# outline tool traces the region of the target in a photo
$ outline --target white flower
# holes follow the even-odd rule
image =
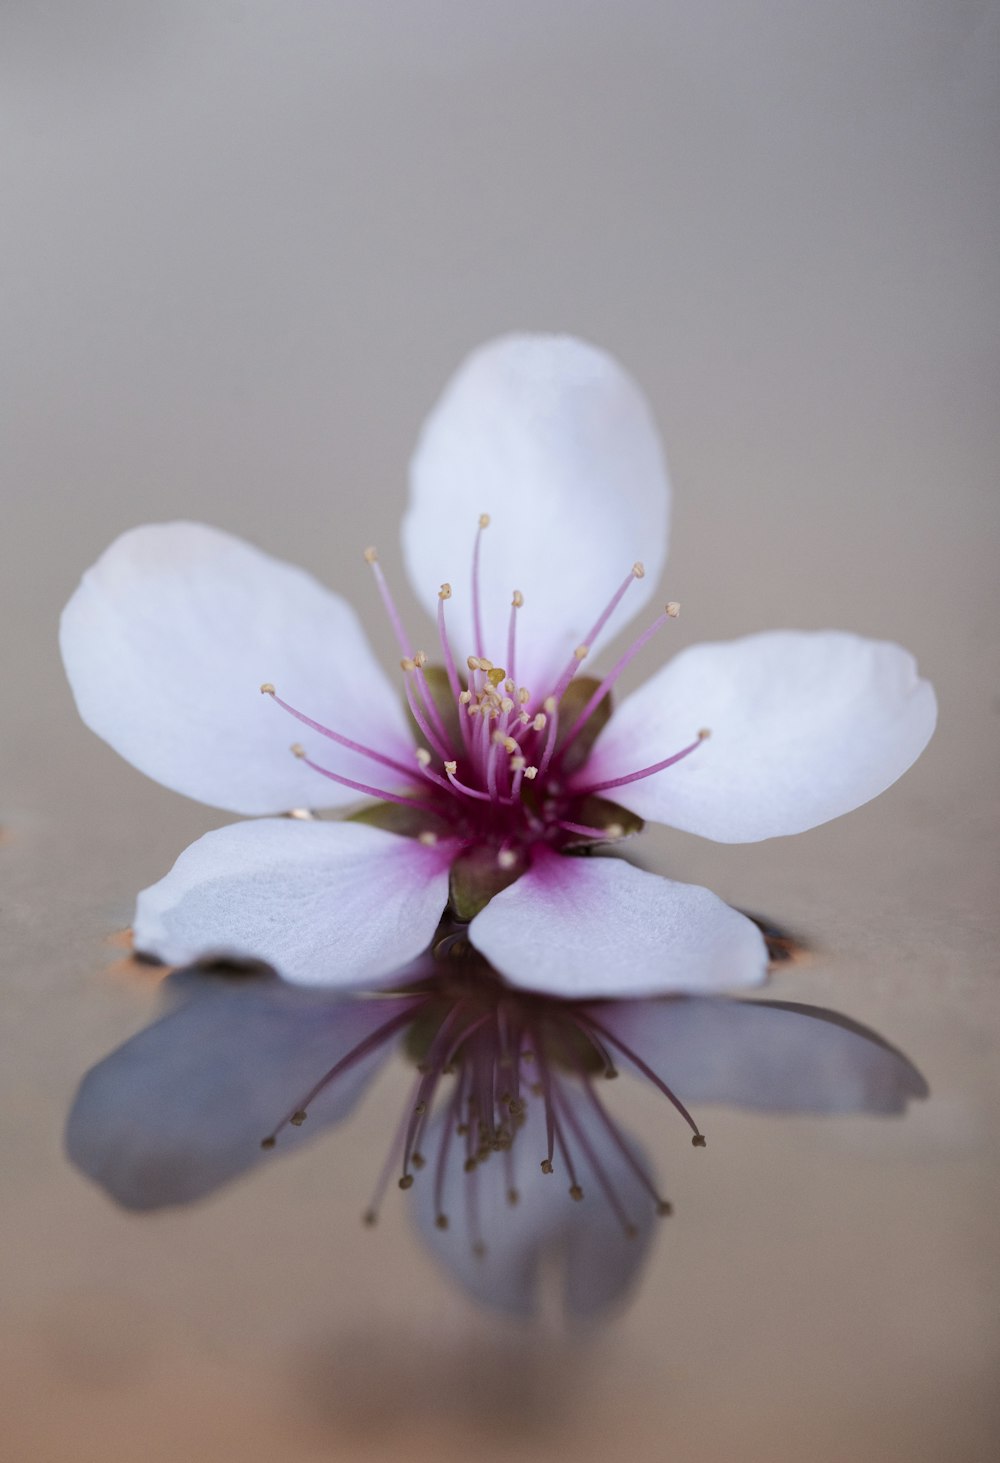
[[[610,692],[621,671],[677,611],[668,603],[602,679],[581,676],[608,636],[648,603],[666,557],[668,483],[657,434],[639,389],[605,353],[569,338],[512,337],[484,346],[463,365],[426,423],[415,456],[402,544],[413,587],[437,621],[439,673],[401,622],[374,550],[367,555],[400,644],[406,697],[420,736],[416,754],[397,690],[377,664],[351,608],[308,576],[213,528],[185,523],[148,526],[123,534],[90,570],[64,612],[60,643],[82,719],[139,769],[181,793],[240,814],[280,814],[297,807],[347,808],[364,795],[377,800],[364,821],[296,822],[270,816],[210,833],[187,850],[164,879],[140,895],[135,920],[136,947],[174,964],[211,954],[261,957],[292,982],[358,987],[381,984],[429,944],[449,899],[475,946],[511,983],[562,996],[632,995],[750,985],[763,978],[767,956],[758,929],[706,890],[657,877],[616,858],[575,858],[580,848],[615,841],[652,819],[720,841],[750,841],[802,831],[861,805],[893,783],[920,754],[936,723],[935,695],[902,648],[837,632],[761,634],[683,651],[610,715]],[[296,759],[288,755],[289,712],[302,726]]]

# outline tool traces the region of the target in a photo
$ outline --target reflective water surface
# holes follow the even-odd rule
[[[19,1463],[252,1463],[262,1460],[653,1458],[915,1463],[993,1459],[997,1433],[998,1243],[997,727],[994,106],[995,8],[984,5],[619,4],[339,5],[67,3],[5,6],[1,22],[5,153],[2,608],[4,671],[0,773],[4,1195],[0,1369],[5,1451]],[[514,1140],[521,1203],[483,1206],[504,1225],[477,1265],[463,1197],[438,1229],[433,1141],[407,1193],[394,1166],[376,1226],[361,1222],[418,1076],[405,1049],[327,1096],[351,1116],[321,1132],[321,1109],[259,1145],[331,1064],[326,1018],[308,1016],[299,1069],[227,1034],[273,1005],[268,983],[171,976],[133,962],[122,940],[136,891],[161,877],[185,845],[222,819],[145,781],[79,725],[56,653],[56,618],[85,566],[129,525],[184,516],[220,524],[309,569],[364,605],[371,590],[360,550],[376,541],[398,584],[402,465],[441,382],[471,345],[511,326],[570,329],[610,347],[642,381],[666,437],[677,495],[666,593],[684,603],[675,646],[777,626],[842,627],[908,644],[941,697],[941,727],[920,763],[878,802],[801,837],[730,848],[679,834],[647,833],[643,860],[796,932],[810,954],[781,964],[748,1006],[665,1004],[659,1075],[689,1106],[708,1143],[702,1151],[664,1093],[626,1070],[610,1084],[583,1064],[616,1128],[674,1210],[663,1218],[586,1096],[575,1043],[555,1074],[591,1111],[640,1234],[628,1242],[579,1141],[581,1202],[529,1116]],[[594,1235],[623,1286],[595,1323],[566,1325],[574,1261]],[[558,1263],[533,1264],[554,1223],[570,1258],[562,1291]],[[480,1198],[508,1183],[502,1148],[479,1170]],[[242,1082],[262,1105],[252,1124],[231,1097]],[[732,1020],[758,1022],[753,1043],[735,1042]],[[512,1260],[497,1279],[489,1258],[509,1242]],[[690,1041],[669,1046],[673,1020],[688,1022]]]

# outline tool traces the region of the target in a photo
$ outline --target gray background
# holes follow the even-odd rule
[[[997,1180],[996,764],[997,8],[975,0],[456,3],[314,0],[4,0],[0,8],[3,492],[3,1093],[5,1228],[0,1356],[5,1422],[18,1461],[414,1457],[671,1456],[676,1459],[988,1459],[996,1436]],[[408,608],[395,539],[408,455],[421,419],[460,357],[480,340],[515,327],[572,330],[616,352],[647,390],[668,443],[677,496],[666,592],[684,603],[676,644],[777,625],[840,626],[905,642],[940,689],[941,729],[919,766],[877,804],[801,838],[736,849],[663,833],[646,844],[653,862],[804,932],[816,955],[780,975],[774,994],[836,1006],[878,1027],[926,1070],[935,1098],[902,1124],[711,1116],[711,1150],[697,1160],[652,1097],[618,1092],[620,1110],[655,1150],[678,1212],[628,1313],[588,1342],[530,1338],[477,1312],[440,1280],[396,1209],[373,1236],[357,1224],[403,1088],[389,1076],[350,1128],[195,1211],[141,1221],[120,1214],[61,1161],[60,1124],[81,1072],[153,1014],[156,984],[115,945],[137,888],[160,877],[186,842],[222,818],[154,787],[78,724],[55,651],[56,616],[86,565],[129,524],[180,515],[208,519],[307,566],[358,600],[388,655],[359,549],[375,540]]]

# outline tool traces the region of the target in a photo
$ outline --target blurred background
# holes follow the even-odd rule
[[[998,1316],[996,778],[997,678],[997,7],[984,0],[844,0],[823,7],[790,0],[2,0],[0,20],[3,569],[2,831],[4,1228],[0,1358],[8,1455],[19,1463],[360,1458],[598,1459],[614,1452],[696,1463],[712,1460],[984,1460],[995,1455]],[[629,1308],[597,1333],[568,1336],[552,1316],[530,1331],[479,1312],[432,1267],[397,1204],[373,1234],[358,1224],[403,1088],[389,1073],[352,1125],[200,1207],[147,1219],[124,1215],[61,1158],[63,1118],[83,1071],[156,1014],[155,976],[123,958],[133,896],[220,816],[163,791],[124,764],[78,723],[55,648],[58,613],[83,571],[118,532],[141,521],[193,516],[245,535],[375,609],[360,549],[374,541],[409,610],[396,537],[410,452],[421,420],[465,352],[511,328],[570,330],[615,352],[645,388],[666,439],[677,498],[666,591],[684,604],[676,645],[773,626],[842,627],[906,643],[940,691],[941,728],[919,765],[878,803],[801,837],[741,849],[662,832],[646,842],[650,861],[800,932],[814,953],[779,971],[772,995],[836,1007],[882,1031],[924,1070],[934,1094],[903,1122],[707,1114],[710,1151],[696,1156],[650,1093],[616,1091],[618,1109],[654,1152],[677,1211]],[[368,615],[372,639],[391,656],[379,616]]]

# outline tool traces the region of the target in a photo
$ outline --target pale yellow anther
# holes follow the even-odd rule
[[[437,834],[430,830],[426,830],[418,833],[418,842],[423,845],[428,847],[436,845],[437,841]]]
[[[443,600],[451,599],[452,595],[452,588],[450,583],[446,582],[440,586],[439,593],[439,598]]]
[[[537,775],[538,769],[534,766],[527,766],[524,771],[524,777],[529,780],[534,780]]]
[[[415,750],[415,757],[419,765],[423,767],[429,766],[432,760],[430,752],[426,748],[420,747]]]
[[[376,548],[373,546],[369,546],[364,551],[364,559],[369,564],[373,564],[377,562],[378,557]]]
[[[265,682],[260,685],[260,693],[274,696],[276,692],[274,684],[269,682]]]
[[[632,574],[636,579],[640,579],[644,577],[645,573],[644,564],[640,561],[636,561],[632,567]]]
[[[588,656],[590,647],[585,644],[581,644],[575,649],[574,654],[575,658],[579,661],[582,661]]]
[[[547,723],[547,717],[545,713],[540,712],[535,715],[532,722],[533,730],[538,731],[543,730]]]
[[[488,679],[492,688],[496,691],[504,680],[506,675],[505,669],[498,667],[494,667],[489,670],[488,675]]]
[[[483,707],[477,703],[472,703],[467,706],[467,713],[470,717],[481,714]]]
[[[494,670],[493,662],[486,658],[480,657],[478,660],[478,668],[482,671],[488,673]]]
[[[479,658],[473,655],[469,655],[467,658],[467,666],[469,670],[473,671],[481,668]]]
[[[507,736],[502,738],[501,744],[508,753],[512,755],[519,751],[518,744],[512,737]]]
[[[514,590],[512,597],[512,607],[519,608],[523,606],[524,602],[524,597],[520,590]]]
[[[524,757],[520,755],[515,755],[511,757],[509,764],[511,771],[523,771],[526,766],[526,761]]]
[[[679,602],[671,601],[666,604],[665,609],[666,614],[672,618],[677,618],[679,615],[681,606]]]
[[[701,741],[708,739],[711,735],[711,729],[707,728],[703,728],[698,731],[698,739]]]
[[[503,713],[508,714],[514,709],[514,702],[508,697],[503,697],[500,702],[500,708]]]
[[[624,826],[618,823],[610,823],[605,830],[606,836],[610,839],[621,839],[624,835]]]
[[[416,662],[409,656],[401,658],[400,665],[403,671],[408,673],[413,671],[416,667]]]
[[[426,653],[422,651],[417,651],[414,657],[414,663],[416,668],[421,668],[427,663],[427,657]]]
[[[543,710],[549,715],[555,714],[557,707],[557,703],[555,697],[549,695],[543,703]]]
[[[515,693],[515,683],[509,677],[504,683],[504,690],[509,696],[513,696]]]
[[[498,852],[497,859],[498,866],[502,869],[508,870],[514,867],[517,862],[517,855],[512,849],[502,849]]]
[[[444,768],[447,774],[451,776],[455,775],[457,771],[457,761],[452,760],[444,762]]]
[[[468,705],[472,698],[471,692],[467,690],[464,690],[459,693],[458,699],[460,704],[464,705]]]
[[[291,752],[297,758],[304,758],[306,754],[303,746],[299,743],[293,743],[290,748]]]
[[[530,693],[527,687],[519,687],[517,694],[517,698],[520,704],[524,705],[528,703],[530,699]]]
[[[482,513],[479,516],[478,524],[480,529],[486,529],[490,524],[490,515],[487,513]]]

